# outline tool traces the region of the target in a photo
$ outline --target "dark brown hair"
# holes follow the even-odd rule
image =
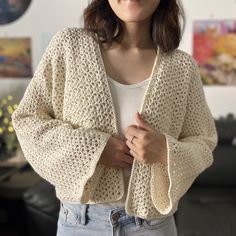
[[[183,8],[181,4],[178,0],[161,0],[159,5],[155,11],[152,16],[150,33],[155,44],[160,47],[163,52],[169,52],[175,50],[179,45],[182,35],[185,24],[185,17]],[[123,34],[121,21],[115,14],[111,8],[107,0],[93,0],[84,11],[84,26],[85,30],[95,33],[99,42],[99,43],[111,45],[115,41],[120,42]]]

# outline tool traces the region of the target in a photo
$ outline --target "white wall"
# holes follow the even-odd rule
[[[83,21],[82,20],[82,13],[84,8],[87,4],[87,0],[72,0],[68,1],[60,0],[32,0],[31,4],[29,8],[23,16],[16,21],[10,24],[6,25],[0,25],[0,37],[31,37],[32,41],[32,56],[33,70],[35,69],[40,59],[45,48],[45,42],[42,42],[44,36],[49,34],[53,35],[59,30],[65,27],[70,26],[81,26]],[[25,89],[30,80],[28,79],[0,79],[0,98],[4,97],[10,93],[18,100],[22,97]]]
[[[33,69],[35,69],[41,57],[44,47],[42,40],[43,35],[52,34],[67,26],[82,26],[82,13],[84,8],[87,4],[88,0],[72,0],[68,1],[60,0],[33,0],[30,7],[24,16],[17,21],[5,26],[0,26],[0,37],[7,36],[30,36],[32,40]],[[186,11],[187,21],[185,32],[180,48],[191,54],[192,52],[192,26],[193,20],[210,19],[236,19],[236,0],[230,0],[218,1],[214,0],[182,0]],[[208,103],[214,117],[217,118],[221,115],[225,115],[229,112],[233,112],[236,117],[236,86],[232,87],[213,86],[205,87],[204,88],[207,100]],[[26,79],[0,79],[0,98],[10,93],[20,100],[22,96],[25,88],[30,80]]]

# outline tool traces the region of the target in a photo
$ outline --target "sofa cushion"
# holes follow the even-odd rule
[[[236,226],[235,222],[236,216],[236,189],[234,188],[201,187],[195,186],[194,188],[190,188],[187,193],[180,201],[176,215],[176,223],[178,230],[178,236],[223,236],[221,235],[228,236],[236,235]]]
[[[60,208],[60,201],[57,199],[54,186],[45,180],[42,179],[42,181],[36,185],[25,191],[23,197],[26,207],[29,208],[29,207],[39,211],[50,215],[51,216],[58,217],[58,213]]]
[[[194,182],[195,185],[204,186],[209,186],[228,187],[236,187],[236,176],[235,172],[236,162],[236,147],[235,147],[231,145],[221,145],[219,144],[213,152],[214,160],[213,164],[201,174],[199,176]]]

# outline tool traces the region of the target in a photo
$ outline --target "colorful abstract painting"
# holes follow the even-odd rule
[[[29,78],[32,76],[31,57],[31,42],[30,38],[0,38],[0,78]]]
[[[203,84],[208,85],[236,85],[236,20],[223,20],[221,21],[198,21],[194,22],[193,52],[193,56],[198,63],[203,83]]]

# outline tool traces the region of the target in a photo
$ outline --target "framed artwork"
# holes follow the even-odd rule
[[[31,54],[31,42],[30,38],[0,38],[0,78],[27,78],[32,77]]]
[[[200,71],[203,84],[208,85],[236,85],[236,20],[217,20],[213,21],[198,21],[194,22],[193,49],[193,56],[197,62],[199,66]]]
[[[29,6],[31,2],[31,0],[0,0],[0,25],[7,24],[13,22],[22,16],[25,12]]]

